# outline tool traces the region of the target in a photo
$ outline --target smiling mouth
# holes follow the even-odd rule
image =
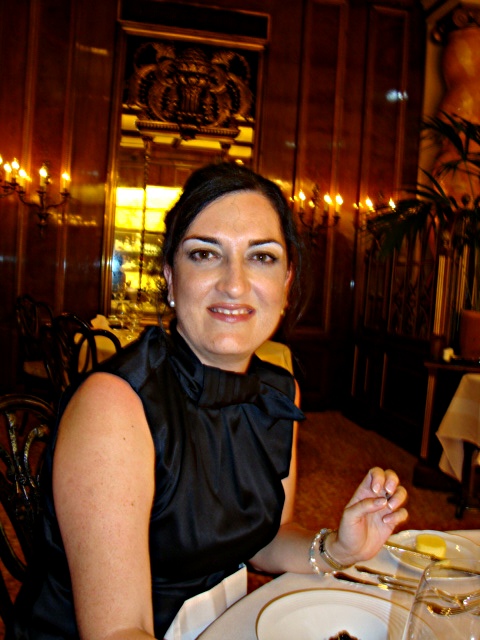
[[[227,316],[247,316],[252,314],[254,310],[243,308],[232,309],[213,307],[209,309],[212,313],[216,313]]]

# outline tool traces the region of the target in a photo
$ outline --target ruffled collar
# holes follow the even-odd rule
[[[286,370],[261,360],[254,355],[248,370],[245,374],[241,374],[203,365],[173,325],[170,332],[169,359],[178,378],[188,396],[197,407],[216,409],[234,405],[253,405],[271,419],[265,426],[271,426],[276,419],[304,420],[305,416],[285,392],[294,385],[292,375]]]

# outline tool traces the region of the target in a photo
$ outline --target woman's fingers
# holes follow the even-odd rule
[[[399,508],[406,502],[408,495],[406,489],[402,485],[398,485],[395,490],[395,491],[388,499],[388,504],[389,508],[393,511]]]
[[[388,525],[392,527],[392,529],[408,519],[408,512],[406,508],[402,507],[394,511],[386,514],[383,518],[383,522]]]
[[[395,493],[399,484],[399,479],[396,473],[390,469],[384,470],[379,467],[374,467],[367,473],[358,487],[347,506],[354,504],[369,497],[383,497],[390,499]]]
[[[399,479],[396,473],[390,469],[384,470],[378,467],[374,467],[369,472],[365,478],[370,478],[370,484],[373,492],[378,495],[384,495],[388,498],[394,493],[399,483]]]

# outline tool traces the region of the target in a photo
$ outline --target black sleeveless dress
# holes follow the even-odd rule
[[[247,374],[237,374],[202,365],[175,329],[167,336],[159,327],[150,327],[140,338],[102,368],[127,380],[142,400],[154,442],[156,457],[155,479],[156,489],[150,524],[150,546],[153,606],[156,637],[161,639],[185,600],[216,585],[272,540],[279,527],[284,498],[281,480],[288,475],[291,454],[293,421],[305,418],[294,402],[294,378],[285,370],[253,357]],[[55,435],[45,465],[46,508],[43,523],[43,544],[18,599],[18,623],[15,637],[35,640],[78,639],[68,568],[52,500],[51,475]]]

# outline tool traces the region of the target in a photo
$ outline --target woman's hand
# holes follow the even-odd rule
[[[375,467],[370,470],[357,489],[344,510],[337,534],[329,536],[327,547],[334,559],[343,564],[352,564],[356,562],[369,559],[377,553],[391,534],[397,525],[406,520],[408,516],[407,510],[403,506],[407,497],[407,492],[399,483],[399,479],[395,472]]]

